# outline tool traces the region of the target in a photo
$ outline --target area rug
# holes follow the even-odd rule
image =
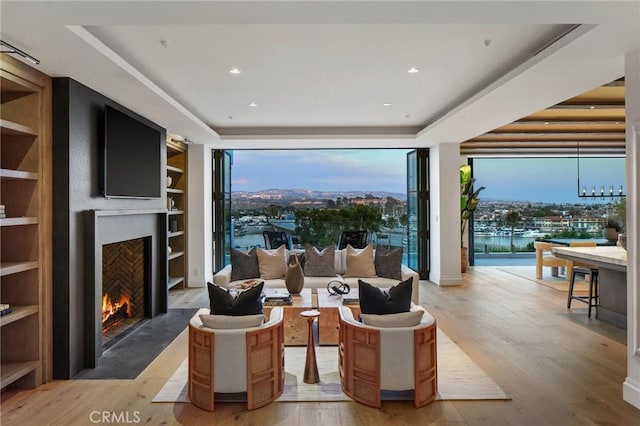
[[[483,400],[510,399],[499,386],[443,332],[438,328],[438,400]],[[303,377],[306,347],[285,347],[285,389],[278,401],[350,401],[349,397],[342,392],[338,370],[338,355],[336,346],[316,346],[316,352],[320,380],[319,384],[304,384]],[[187,378],[188,374],[188,361],[186,358],[151,402],[188,402]],[[413,397],[405,392],[395,393],[385,392],[382,399],[412,399]]]
[[[520,277],[554,289],[559,291],[568,292],[569,287],[569,283],[564,276],[553,277],[550,273],[544,274],[543,272],[543,279],[537,279],[536,276],[535,266],[507,266],[503,267],[497,267],[497,269]],[[574,291],[581,292],[588,292],[589,283],[583,280],[577,279],[574,286]]]

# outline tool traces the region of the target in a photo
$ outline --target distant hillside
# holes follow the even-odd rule
[[[308,200],[329,199],[344,198],[342,197],[353,198],[360,197],[365,198],[367,194],[380,198],[392,197],[399,200],[406,200],[406,194],[381,191],[320,191],[305,189],[267,189],[265,190],[251,192],[245,191],[232,191],[232,199],[249,199],[278,200]]]

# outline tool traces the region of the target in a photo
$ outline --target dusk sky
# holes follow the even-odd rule
[[[589,199],[580,199],[577,195],[577,158],[535,158],[523,159],[512,158],[508,159],[474,159],[474,176],[476,180],[476,185],[487,187],[481,194],[481,198],[497,200],[513,200],[539,202],[590,202]],[[624,158],[580,158],[580,184],[587,187],[587,193],[591,193],[591,189],[595,184],[598,194],[601,186],[605,185],[605,192],[609,192],[609,188],[612,184],[616,193],[620,184],[625,185],[625,169]],[[603,201],[598,197],[597,202]],[[623,190],[626,194],[626,185]]]
[[[386,191],[406,194],[406,153],[411,150],[397,149],[344,150],[234,150],[234,163],[232,169],[232,191],[255,191],[267,189],[288,189],[299,188],[330,191]],[[553,202],[585,202],[577,197],[577,162],[575,158],[485,159],[474,159],[474,173],[476,184],[487,187],[481,194],[481,199]],[[580,158],[580,184],[587,186],[587,192],[594,184],[598,190],[603,184],[607,193],[611,184],[617,191],[620,184],[624,184],[624,158]]]
[[[232,170],[232,191],[255,191],[267,189],[291,189],[298,188],[331,191],[386,191],[406,194],[406,153],[410,151],[405,149],[385,149],[353,150],[235,150]]]

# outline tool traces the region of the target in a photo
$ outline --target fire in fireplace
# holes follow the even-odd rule
[[[102,327],[103,333],[108,331],[112,327],[116,326],[127,319],[131,318],[132,314],[130,304],[130,298],[124,295],[121,296],[117,301],[113,302],[108,294],[102,296]]]
[[[102,320],[103,348],[113,339],[131,328],[144,318],[145,308],[145,283],[148,278],[146,272],[146,262],[144,238],[129,240],[103,245],[102,249],[103,259],[102,282]]]

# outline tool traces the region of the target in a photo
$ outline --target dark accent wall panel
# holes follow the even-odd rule
[[[100,193],[100,162],[102,145],[104,106],[108,105],[131,114],[146,124],[160,130],[162,141],[166,140],[166,130],[129,110],[97,92],[70,78],[53,78],[53,240],[53,330],[53,377],[59,379],[72,377],[87,365],[83,355],[84,341],[84,302],[85,252],[85,212],[89,210],[150,209],[165,208],[166,190],[162,189],[162,198],[152,200],[130,199],[106,199]],[[166,146],[163,142],[162,165],[161,170],[166,172]]]

